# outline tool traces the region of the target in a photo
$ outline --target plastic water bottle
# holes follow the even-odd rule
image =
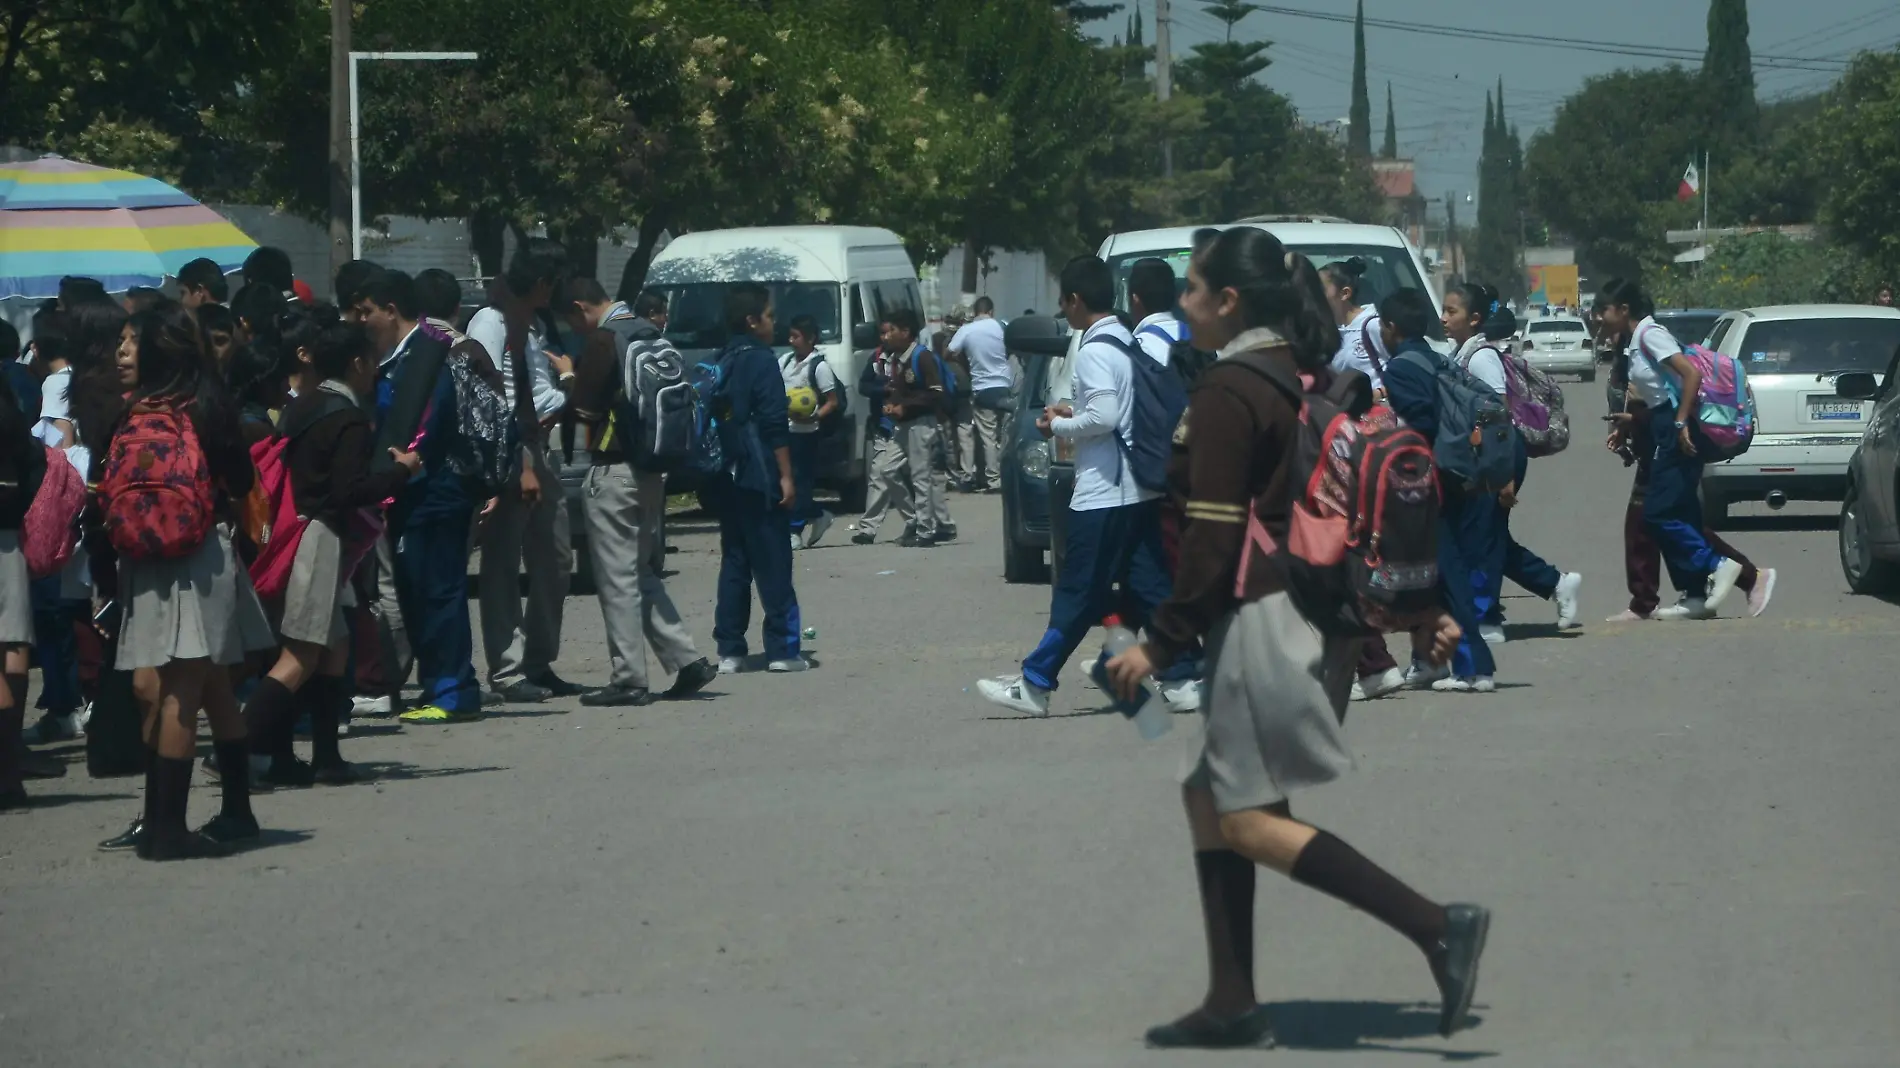
[[[1091,675],[1099,688],[1110,695],[1117,710],[1133,721],[1143,739],[1152,741],[1171,730],[1172,720],[1165,698],[1161,695],[1159,683],[1150,675],[1143,678],[1137,699],[1133,702],[1124,701],[1115,691],[1105,669],[1106,662],[1137,645],[1138,637],[1123,624],[1119,616],[1109,616],[1102,622],[1106,633],[1104,653],[1091,670]]]

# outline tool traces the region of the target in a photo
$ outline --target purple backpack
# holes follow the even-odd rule
[[[1701,374],[1696,421],[1707,448],[1701,449],[1703,461],[1712,463],[1734,459],[1748,451],[1757,427],[1756,403],[1742,365],[1732,357],[1693,343],[1681,355],[1696,366]],[[1662,368],[1639,342],[1636,348],[1660,375],[1673,401],[1680,402],[1680,386],[1676,376]]]

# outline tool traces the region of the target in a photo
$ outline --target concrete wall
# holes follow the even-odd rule
[[[992,254],[988,264],[990,270],[979,275],[976,295],[988,295],[996,304],[999,318],[1012,318],[1031,308],[1041,315],[1056,315],[1059,284],[1043,253],[1001,250]],[[962,282],[964,249],[956,249],[939,263],[926,268],[926,274],[934,271],[937,304],[931,302],[930,287],[926,285],[926,306],[933,319],[964,301],[959,291]]]

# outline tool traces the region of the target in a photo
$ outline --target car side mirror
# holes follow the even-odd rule
[[[1527,338],[1523,343],[1523,350],[1527,352],[1534,349],[1534,342]]]
[[[1020,316],[1010,321],[1005,328],[1005,344],[1008,351],[1041,356],[1059,356],[1067,353],[1070,339],[1064,323],[1051,316]]]
[[[1836,397],[1847,400],[1870,400],[1876,398],[1882,391],[1875,375],[1868,372],[1845,372],[1835,377]]]
[[[862,322],[854,325],[851,330],[851,342],[854,350],[866,350],[876,348],[880,342],[876,323]]]

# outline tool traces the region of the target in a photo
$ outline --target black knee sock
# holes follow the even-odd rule
[[[334,766],[343,762],[339,746],[341,702],[347,700],[339,677],[317,675],[306,682],[301,692],[311,719],[312,764],[319,767]]]
[[[1209,987],[1205,1009],[1220,1017],[1233,1017],[1253,1010],[1256,1004],[1253,980],[1253,937],[1255,864],[1232,850],[1197,851],[1195,857],[1209,958]]]
[[[1339,839],[1321,829],[1300,853],[1289,874],[1293,879],[1363,910],[1411,939],[1422,950],[1429,952],[1443,937],[1445,929],[1445,908],[1428,900]]]
[[[190,759],[177,759],[158,755],[154,761],[152,792],[148,797],[146,823],[148,832],[157,838],[178,839],[189,833],[186,823],[189,791],[194,760]]]
[[[250,751],[254,754],[271,757],[275,763],[295,756],[292,744],[296,706],[296,695],[275,678],[267,675],[260,679],[243,711],[246,722]]]
[[[249,743],[247,737],[226,741],[214,741],[214,751],[218,761],[221,785],[221,814],[234,820],[255,822],[250,800],[250,780]]]

